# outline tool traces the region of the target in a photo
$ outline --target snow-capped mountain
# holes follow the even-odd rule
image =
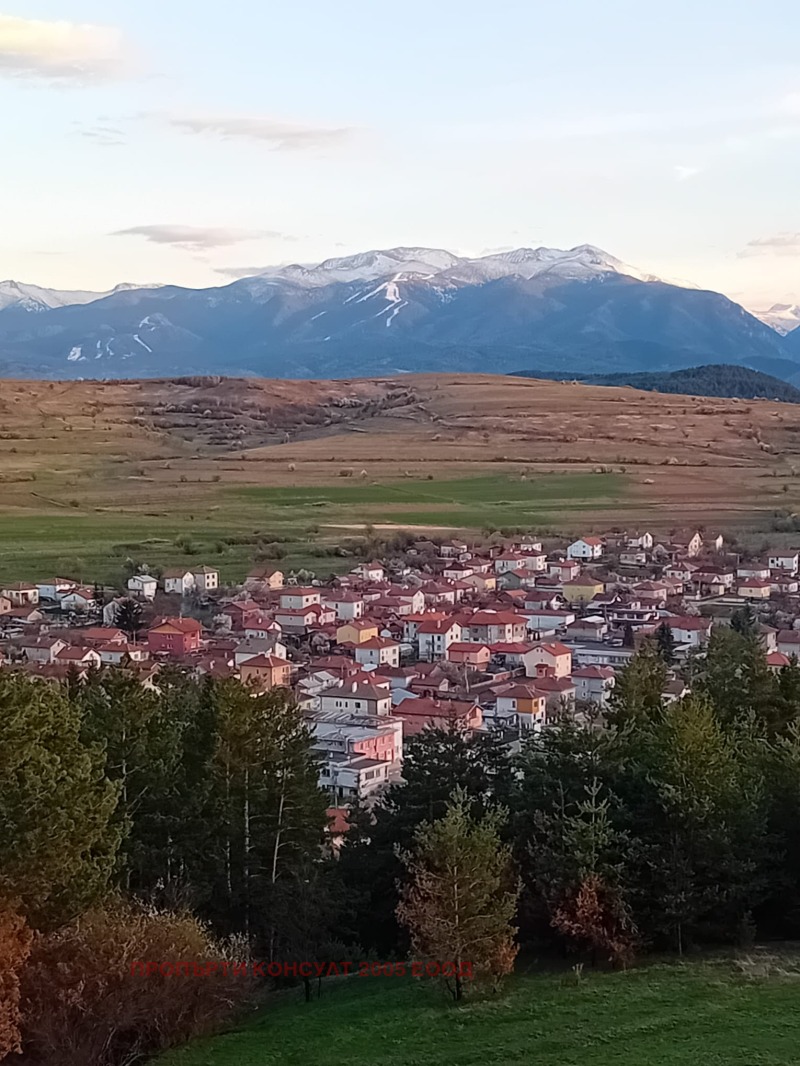
[[[795,330],[800,324],[800,306],[788,303],[777,303],[765,310],[754,310],[753,314],[760,320],[782,335],[786,335]]]
[[[772,373],[796,374],[800,351],[790,354],[785,339],[723,295],[657,279],[589,244],[570,249],[526,248],[469,258],[441,249],[402,247],[325,260],[321,263],[274,267],[223,286],[205,289],[121,287],[109,294],[58,294],[62,305],[48,304],[35,315],[23,313],[20,300],[0,311],[0,375],[100,377],[219,373],[291,377],[345,377],[413,371],[456,369],[506,372],[526,368],[570,372],[666,370],[716,362],[739,363]]]
[[[156,288],[158,285],[137,285],[123,282],[107,292],[73,291],[55,290],[9,280],[0,281],[0,310],[12,307],[31,312],[38,312],[60,307],[88,304],[118,292],[142,288]]]

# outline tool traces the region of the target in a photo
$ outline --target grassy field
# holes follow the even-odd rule
[[[194,378],[121,382],[0,382],[0,582],[57,573],[116,582],[127,557],[160,567],[214,561],[227,581],[241,578],[266,544],[280,543],[282,566],[330,572],[349,564],[326,555],[328,549],[365,526],[474,531],[490,528],[526,528],[568,535],[637,524],[661,531],[690,523],[739,532],[768,532],[776,513],[800,512],[800,424],[795,407],[764,401],[715,400],[500,377],[452,374],[335,382],[294,382]],[[191,551],[175,542],[189,537]]]
[[[244,1029],[167,1054],[158,1060],[158,1066],[359,1066],[485,1066],[489,1064],[535,1063],[540,1066],[788,1066],[800,1062],[800,1012],[797,1008],[798,981],[779,977],[749,980],[735,974],[731,962],[652,966],[623,973],[586,973],[578,984],[571,975],[518,975],[509,985],[506,995],[456,1007],[445,1002],[435,988],[408,980],[352,978],[324,985],[322,998],[306,1006],[299,991],[287,994]]]
[[[614,506],[626,490],[624,475],[574,474],[546,475],[524,480],[507,477],[446,480],[407,480],[375,484],[347,483],[306,487],[243,487],[230,489],[216,482],[202,484],[202,499],[197,497],[197,484],[180,483],[157,510],[133,498],[122,498],[116,510],[107,505],[86,514],[84,507],[51,507],[48,514],[22,513],[0,517],[0,580],[29,580],[42,575],[65,575],[87,580],[119,581],[126,558],[165,568],[201,561],[218,565],[225,580],[241,580],[265,545],[284,553],[281,565],[330,573],[354,564],[324,552],[366,525],[433,526],[463,529],[568,527],[576,509],[585,514],[595,507]]]

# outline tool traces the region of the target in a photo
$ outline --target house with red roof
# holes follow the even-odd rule
[[[453,617],[427,620],[420,623],[417,628],[418,657],[425,661],[432,661],[448,657],[447,653],[451,645],[460,641],[462,634],[462,628],[459,622]]]
[[[600,706],[606,705],[615,685],[615,672],[611,667],[596,665],[586,665],[574,669],[571,676],[576,690],[576,699],[581,701],[594,703]]]
[[[540,678],[546,676],[557,678],[569,677],[572,671],[572,650],[560,642],[549,642],[536,645],[524,654],[523,658],[526,672],[526,676]]]
[[[600,537],[592,536],[588,536],[577,540],[569,545],[566,553],[568,559],[583,561],[590,561],[600,559],[603,553],[603,542]]]
[[[484,670],[491,660],[491,652],[489,646],[485,644],[459,641],[451,644],[447,650],[446,659],[455,664],[471,667],[477,670]]]
[[[189,618],[166,618],[150,628],[147,634],[147,646],[151,654],[160,654],[176,657],[183,656],[199,649],[201,645],[202,627],[197,620]]]
[[[465,700],[442,700],[431,697],[404,698],[391,713],[402,720],[404,736],[416,735],[427,728],[444,729],[454,729],[466,732],[478,730],[482,727],[483,719],[482,710],[476,702]]]
[[[508,611],[483,610],[476,612],[468,618],[463,628],[463,638],[475,642],[488,644],[520,642],[525,640],[528,632],[527,618],[523,615]]]
[[[363,665],[398,667],[400,659],[400,644],[392,639],[377,636],[355,645],[354,652],[356,661]]]

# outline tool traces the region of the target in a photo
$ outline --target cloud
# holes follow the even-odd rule
[[[240,267],[221,267],[215,268],[215,272],[221,275],[237,279],[258,275],[268,269],[267,266]]]
[[[45,21],[0,14],[0,75],[80,82],[87,82],[117,76],[127,68],[128,61],[121,33],[117,28],[60,21]]]
[[[692,166],[676,165],[672,168],[677,181],[686,181],[691,179],[701,173],[701,168]]]
[[[800,233],[782,233],[773,236],[758,238],[751,241],[738,254],[739,258],[761,255],[795,256],[800,254]]]
[[[137,226],[113,232],[111,236],[140,236],[153,243],[169,245],[193,252],[198,252],[214,248],[229,246],[254,239],[283,237],[274,231],[258,230],[248,230],[220,227],[201,227],[171,224],[154,224]]]
[[[98,126],[84,127],[76,130],[76,135],[89,140],[92,140],[100,146],[120,146],[127,143],[125,134],[123,130],[115,126],[97,125]]]
[[[186,133],[213,136],[226,140],[240,138],[262,142],[274,150],[302,151],[338,145],[351,138],[355,131],[351,128],[343,127],[335,128],[286,122],[268,116],[224,116],[203,115],[191,116],[168,115],[165,120],[173,127]]]

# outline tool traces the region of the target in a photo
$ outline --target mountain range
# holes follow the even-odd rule
[[[526,366],[580,372],[668,371],[705,363],[725,363],[751,367],[788,380],[800,375],[800,330],[784,335],[723,295],[646,274],[589,244],[570,249],[522,248],[471,259],[444,250],[414,247],[377,250],[321,262],[274,267],[219,287],[194,289],[171,286],[119,286],[109,293],[59,292],[13,282],[0,282],[0,375],[23,377],[130,377],[215,373],[277,377],[350,377],[439,370],[507,372]],[[785,328],[796,309],[782,306],[779,328]]]

